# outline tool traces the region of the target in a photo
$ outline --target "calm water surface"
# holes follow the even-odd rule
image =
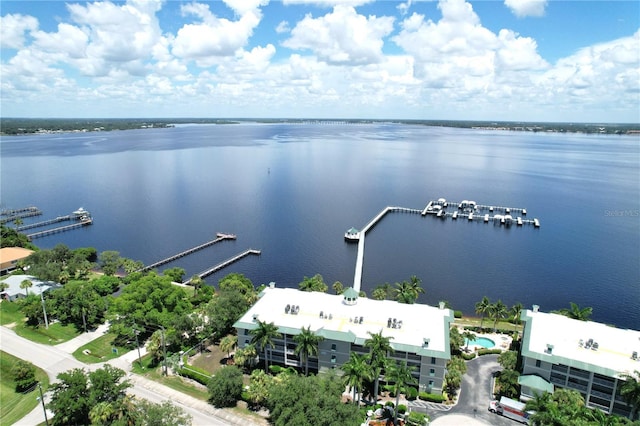
[[[529,218],[539,217],[542,227],[505,227],[397,213],[388,215],[368,234],[362,288],[369,292],[379,283],[400,281],[417,274],[426,290],[420,301],[431,304],[444,300],[471,315],[475,303],[485,295],[510,305],[520,301],[526,306],[538,304],[546,311],[568,306],[570,301],[594,308],[593,319],[640,330],[640,140],[635,137],[516,133],[384,124],[340,125],[240,124],[195,126],[117,132],[6,137],[1,138],[1,208],[36,205],[45,212],[36,221],[67,214],[81,206],[93,212],[94,226],[35,240],[44,249],[63,243],[71,247],[95,246],[99,251],[118,250],[122,256],[150,263],[214,238],[216,232],[237,233],[237,240],[223,242],[160,268],[183,267],[189,277],[247,248],[262,249],[261,257],[250,256],[207,279],[212,285],[229,272],[243,272],[256,284],[274,281],[281,286],[294,287],[305,277],[320,273],[328,283],[352,284],[357,246],[343,241],[345,229],[362,227],[387,204],[422,209],[430,199],[444,197],[455,202],[466,198],[484,204],[527,208]]]

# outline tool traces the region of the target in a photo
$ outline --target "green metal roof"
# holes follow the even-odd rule
[[[543,392],[547,392],[552,394],[554,391],[554,385],[548,382],[540,376],[534,375],[526,375],[518,377],[518,384],[534,389],[539,390]]]
[[[344,298],[351,299],[357,299],[359,295],[359,294],[354,288],[350,287],[348,287],[342,294]]]

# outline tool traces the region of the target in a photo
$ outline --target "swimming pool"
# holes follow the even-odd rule
[[[473,340],[471,340],[465,339],[465,346],[469,345],[472,346],[481,346],[481,347],[489,349],[494,347],[496,343],[492,340],[488,338],[484,337],[477,337]]]

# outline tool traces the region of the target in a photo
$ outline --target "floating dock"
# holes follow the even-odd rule
[[[247,256],[251,254],[256,255],[260,255],[262,251],[253,249],[248,249],[208,269],[196,275],[202,279],[206,277]],[[191,285],[191,279],[190,279],[182,283],[186,285]]]
[[[145,272],[175,260],[193,253],[215,244],[222,241],[230,239],[235,240],[237,236],[233,234],[217,233],[217,238],[202,244],[186,250],[166,258],[144,267],[135,272]]]
[[[527,210],[523,208],[486,205],[479,205],[474,201],[464,200],[458,203],[451,203],[442,197],[437,200],[430,200],[424,209],[415,209],[396,206],[388,206],[381,211],[360,230],[352,228],[345,233],[344,239],[349,242],[358,242],[358,246],[353,287],[358,293],[361,287],[365,240],[366,233],[373,227],[389,212],[396,212],[417,213],[423,216],[432,215],[444,219],[451,217],[454,221],[458,218],[465,218],[469,221],[482,221],[486,223],[496,223],[507,226],[515,222],[519,226],[527,224],[532,225],[536,228],[540,227],[539,219],[523,219],[520,215],[514,219],[511,213],[519,213],[523,216],[527,214]],[[494,212],[501,212],[506,213],[490,215]]]
[[[0,224],[5,224],[13,221],[16,219],[36,216],[44,214],[41,210],[36,207],[25,207],[25,208],[10,210],[3,210],[1,214]]]

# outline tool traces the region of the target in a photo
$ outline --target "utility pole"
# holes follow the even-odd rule
[[[160,326],[161,330],[161,335],[163,350],[163,373],[165,376],[168,375],[167,365],[166,360],[166,347],[165,330],[163,326]]]
[[[44,316],[45,323],[47,330],[48,328],[48,321],[45,304],[45,303],[42,290],[40,293]]]
[[[39,383],[38,381],[38,385],[40,396],[40,400],[42,404],[44,414],[45,422],[46,426],[49,426],[44,399],[44,398],[40,381]]]
[[[86,316],[85,308],[83,306],[82,311],[82,316],[83,322],[85,333],[87,333],[87,329]]]
[[[136,342],[138,355],[139,363],[139,364],[142,369],[142,365],[140,351],[140,347],[138,337],[139,332],[137,329],[137,325],[134,321],[134,331]]]

